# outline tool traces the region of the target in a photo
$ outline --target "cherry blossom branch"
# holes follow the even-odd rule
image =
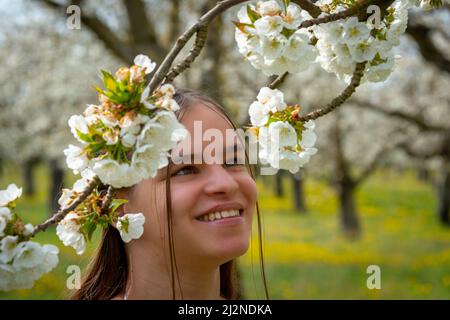
[[[268,86],[270,89],[274,89],[278,87],[284,81],[288,74],[288,72],[286,72],[281,75],[280,75],[271,82]]]
[[[314,120],[325,115],[329,113],[341,105],[354,93],[356,89],[360,84],[361,79],[364,73],[366,62],[357,63],[350,83],[344,90],[340,95],[335,98],[326,106],[317,110],[311,112],[303,116],[299,117],[299,121],[305,122],[310,120]]]
[[[303,10],[307,11],[311,16],[315,18],[319,16],[322,12],[322,10],[318,6],[307,0],[292,0],[291,2],[295,3],[300,6]]]
[[[150,92],[152,92],[160,85],[162,81],[165,77],[169,70],[173,62],[176,58],[180,52],[193,35],[198,32],[200,28],[206,27],[210,24],[213,19],[228,9],[238,4],[249,1],[247,0],[225,0],[219,2],[210,10],[205,14],[193,25],[184,32],[177,40],[171,49],[162,62],[150,81],[148,87]],[[204,47],[200,47],[199,50],[200,50]]]
[[[190,67],[191,63],[196,59],[201,52],[202,48],[205,46],[207,38],[208,28],[207,26],[202,26],[196,33],[196,37],[195,42],[193,47],[183,61],[182,61],[170,70],[164,79],[162,83],[172,82],[177,76]]]
[[[348,17],[353,16],[361,12],[366,10],[368,6],[373,5],[377,5],[384,8],[390,5],[395,0],[360,0],[353,6],[343,11],[336,13],[328,15],[324,17],[317,18],[304,21],[299,27],[299,29],[303,28],[307,28],[316,25],[331,22],[347,18]]]
[[[90,195],[93,190],[100,182],[99,178],[96,175],[88,184],[82,193],[80,193],[73,203],[69,206],[56,213],[50,218],[43,223],[36,226],[30,236],[30,237],[34,237],[37,233],[41,231],[45,231],[48,227],[61,221],[65,216],[67,214],[72,211]]]

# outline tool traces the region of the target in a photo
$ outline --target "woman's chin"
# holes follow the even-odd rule
[[[213,256],[218,257],[221,261],[223,263],[243,255],[247,252],[249,247],[249,243],[248,239],[241,238],[243,239],[230,239],[226,241],[222,241],[222,242],[208,248],[208,250]]]

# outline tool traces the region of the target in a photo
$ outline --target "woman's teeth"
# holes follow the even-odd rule
[[[218,220],[230,217],[239,216],[240,216],[240,214],[239,210],[227,210],[229,211],[224,211],[211,213],[203,215],[197,218],[198,220],[203,221],[211,221]]]

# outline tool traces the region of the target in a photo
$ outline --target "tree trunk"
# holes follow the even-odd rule
[[[51,214],[55,213],[59,209],[58,200],[61,194],[62,186],[63,188],[64,171],[60,167],[57,160],[53,159],[49,161],[50,173],[50,182],[51,182],[50,186],[49,199]]]
[[[439,185],[438,215],[440,222],[445,225],[450,226],[450,167],[447,165],[444,169],[443,175]]]
[[[339,183],[339,193],[340,213],[341,225],[344,235],[352,239],[358,238],[360,234],[360,226],[354,198],[355,189],[355,184],[348,178],[344,177]]]
[[[278,171],[275,175],[275,186],[274,184],[275,189],[275,193],[276,197],[280,197],[280,198],[284,196],[283,180],[283,172],[282,170],[278,170]]]
[[[304,194],[304,178],[300,175],[302,174],[296,173],[298,174],[293,174],[292,177],[293,189],[294,207],[296,211],[302,213],[306,213],[307,209]]]
[[[428,182],[430,177],[430,175],[429,171],[424,162],[421,162],[417,170],[417,179],[420,181],[424,182]]]
[[[37,163],[38,162],[34,159],[30,159],[25,162],[22,167],[22,171],[24,187],[24,194],[27,196],[33,196],[35,193],[35,187],[34,170]]]

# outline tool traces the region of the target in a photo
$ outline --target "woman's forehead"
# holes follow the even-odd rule
[[[206,102],[197,101],[190,105],[186,110],[182,117],[181,122],[185,127],[191,134],[194,132],[194,128],[198,129],[199,123],[201,123],[203,129],[218,129],[220,130],[233,129],[232,125],[220,109]]]

